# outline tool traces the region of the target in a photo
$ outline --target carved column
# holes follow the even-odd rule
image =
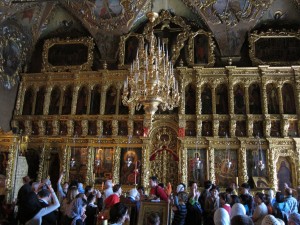
[[[42,148],[41,154],[40,155],[39,168],[37,180],[39,181],[47,177],[44,176],[44,169],[46,164],[47,150],[47,149],[45,142]]]
[[[234,115],[230,115],[230,119],[231,117],[230,122],[230,137],[235,137],[236,125],[236,120],[232,119],[235,118]]]
[[[45,127],[45,121],[43,120],[39,120],[38,123],[39,131],[39,135],[43,135],[47,132],[44,131],[46,130]]]
[[[233,87],[232,85],[231,87],[232,83],[230,83],[229,90],[229,114],[234,114],[234,98]]]
[[[181,83],[181,96],[179,108],[179,114],[185,114],[185,84]],[[182,81],[183,83],[183,80]]]
[[[296,160],[295,160],[298,166],[296,168],[297,175],[296,178],[297,176],[296,183],[297,181],[296,186],[299,186],[300,184],[300,165],[299,167],[300,163],[300,148],[298,147],[299,143],[295,142],[297,143],[296,146],[295,154],[296,156]]]
[[[53,136],[55,136],[59,135],[60,125],[58,120],[56,119],[52,121],[53,132]]]
[[[247,123],[247,136],[249,137],[253,136],[253,125],[254,123],[252,117],[248,117],[250,116],[248,114]]]
[[[269,148],[267,151],[269,161],[268,164],[269,171],[270,183],[271,188],[277,190],[278,188],[278,184],[276,170],[275,153],[275,149],[273,148]]]
[[[97,134],[101,136],[103,133],[103,121],[101,120],[97,120],[96,127],[97,125]]]
[[[262,104],[263,102],[262,106],[263,114],[268,114],[268,105],[267,96],[266,83],[264,82],[261,84],[263,85],[262,88]]]
[[[289,122],[288,118],[284,118],[284,116],[281,120],[281,129],[282,127],[281,134],[282,132],[282,137],[288,137],[288,134]]]
[[[128,136],[133,136],[134,134],[133,135],[134,129],[134,122],[132,118],[129,118],[127,122],[128,130]]]
[[[219,126],[219,118],[215,115],[214,114],[213,123],[213,136],[216,137],[218,136]]]
[[[282,85],[280,84],[279,86],[278,84],[277,91],[279,103],[279,113],[282,114],[284,113],[283,107],[283,103],[282,90]]]
[[[118,145],[115,149],[113,159],[113,183],[119,183],[120,171],[120,161],[121,153],[121,149]]]
[[[144,187],[148,187],[149,185],[150,161],[149,163],[150,157],[150,144],[151,144],[149,139],[147,138],[142,138],[143,142],[142,157],[142,163],[141,180],[142,178],[141,182]]]
[[[25,91],[24,90],[24,85],[22,81],[19,86],[19,90],[17,96],[16,106],[14,111],[14,115],[22,115],[23,104],[24,100]]]
[[[118,121],[116,120],[112,120],[112,136],[118,136]]]
[[[208,154],[209,158],[208,162],[209,174],[209,180],[211,180],[213,184],[214,182],[215,184],[215,170],[214,149],[213,147],[209,147],[208,150]]]
[[[71,147],[66,144],[66,145],[63,150],[62,163],[62,171],[66,171],[65,176],[65,181],[69,181],[70,164],[71,154]]]
[[[244,91],[245,89],[245,94],[244,92],[245,96],[245,100],[246,112],[247,115],[250,114],[250,110],[249,103],[250,105],[249,101],[250,103],[249,98],[249,85],[246,85]]]
[[[215,84],[212,88],[212,113],[215,114],[216,114],[216,89]]]
[[[239,158],[240,166],[238,172],[239,170],[238,174],[240,183],[243,183],[248,182],[248,178],[249,179],[247,175],[247,160],[246,149],[245,147],[241,147],[239,150]]]
[[[25,125],[25,131],[24,131],[26,135],[31,135],[32,133],[32,124],[31,120],[25,120],[24,127]]]
[[[89,115],[90,113],[91,99],[91,94],[93,87],[92,89],[91,85],[87,86],[89,87],[88,97],[87,102],[87,107],[86,114]]]
[[[201,137],[202,133],[202,121],[199,117],[197,120],[196,129],[197,127],[196,135],[197,137]]]
[[[81,121],[82,131],[82,136],[87,136],[88,134],[88,120],[83,120]]]
[[[293,70],[294,70],[295,80],[295,98],[296,110],[299,118],[300,114],[300,66],[292,66]],[[299,125],[298,127],[299,131],[300,131]]]
[[[202,110],[202,106],[201,95],[201,81],[197,84],[196,88],[197,86],[196,93],[196,115],[200,115]]]
[[[46,90],[44,102],[43,109],[43,115],[48,115],[49,113],[50,100],[51,96],[52,87],[48,87],[47,89],[46,87]]]
[[[73,90],[72,105],[71,111],[71,115],[75,115],[76,114],[76,110],[78,97],[78,92],[80,88],[80,86],[75,86]]]
[[[95,151],[94,147],[89,147],[87,151],[88,151],[87,154],[88,154],[87,157],[87,168],[86,179],[85,183],[89,185],[93,185],[95,181],[94,168],[95,152]]]
[[[34,115],[35,114],[36,104],[37,97],[38,89],[34,88],[33,91],[33,95],[34,93],[32,107],[31,115]]]
[[[101,98],[100,111],[100,115],[104,115],[105,111],[106,97],[107,85],[103,85],[101,88]]]
[[[62,109],[64,102],[64,96],[66,88],[67,87],[63,87],[61,90],[61,93],[59,103],[59,115],[63,114],[62,113]]]
[[[120,97],[121,99],[120,92],[120,87],[118,87],[117,90],[117,95],[116,104],[116,108],[115,112],[117,112],[114,114],[118,115],[119,113]]]
[[[271,125],[271,120],[269,116],[265,116],[265,119],[263,123],[264,123],[264,127],[265,137],[270,137]]]
[[[69,136],[73,136],[74,132],[74,121],[72,120],[68,120],[67,123],[67,133],[68,131],[67,135]]]
[[[186,149],[183,145],[180,149],[181,153],[181,157],[180,161],[181,165],[181,169],[180,174],[181,174],[179,182],[181,182],[187,185],[188,183],[188,172],[187,174],[188,168],[188,163],[187,148]]]

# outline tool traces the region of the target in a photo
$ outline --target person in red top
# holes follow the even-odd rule
[[[110,208],[115,204],[119,202],[120,202],[120,197],[122,193],[122,189],[120,184],[115,184],[113,187],[113,191],[114,193],[110,195],[110,196],[106,198],[104,202],[105,206],[105,209],[109,209]]]
[[[157,177],[153,176],[151,176],[149,181],[150,187],[151,187],[150,192],[149,198],[152,199],[160,198],[161,200],[168,201],[168,199],[167,195],[162,187],[158,186],[158,182]]]

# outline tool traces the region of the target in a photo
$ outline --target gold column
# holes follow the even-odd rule
[[[248,83],[245,87],[244,91],[245,99],[246,113],[247,115],[250,114],[250,110],[249,103],[250,105],[249,100],[249,87]]]
[[[100,111],[100,115],[104,115],[105,113],[106,96],[107,88],[108,88],[107,85],[103,85],[101,88],[101,98]]]
[[[142,163],[141,180],[142,178],[141,182],[144,187],[148,187],[149,185],[149,181],[150,163],[149,161],[150,157],[150,143],[151,145],[149,138],[141,138],[143,142],[142,157]]]
[[[87,164],[87,169],[86,180],[86,184],[91,185],[93,185],[95,181],[94,178],[94,165],[95,155],[95,151],[94,147],[88,147]]]
[[[214,114],[216,115],[213,115],[213,136],[216,137],[218,136],[219,126],[219,120],[218,115]]]
[[[17,147],[18,149],[17,142],[17,137],[14,137],[14,141],[12,145],[9,148],[8,160],[6,169],[7,173],[7,178],[5,184],[5,186],[7,190],[7,197],[6,195],[7,202],[11,202],[14,201],[13,197],[13,193],[14,183],[15,183],[13,178],[15,174],[16,162],[17,156],[18,158],[18,154]]]
[[[279,113],[282,114],[284,113],[283,108],[283,104],[282,89],[282,84],[279,84],[277,88],[277,91],[279,103]]]
[[[83,120],[81,121],[82,131],[82,136],[87,136],[88,134],[88,120]]]
[[[97,120],[96,124],[97,128],[97,133],[100,137],[102,135],[103,131],[103,121],[101,120]]]
[[[50,99],[51,97],[52,87],[47,87],[49,88],[46,88],[45,98],[44,100],[43,111],[43,115],[48,115],[49,113]]]
[[[187,175],[188,167],[188,163],[187,150],[188,152],[187,148],[186,148],[182,145],[180,148],[181,156],[180,160],[181,166],[181,170],[180,174],[181,176],[179,178],[179,182],[181,182],[187,185],[188,185],[188,173]]]
[[[230,115],[234,114],[234,97],[233,88],[230,84],[229,89],[229,114],[232,114]]]
[[[202,133],[201,134],[202,128],[202,120],[199,118],[197,118],[197,125],[196,123],[197,129],[196,136],[199,137],[201,137]],[[198,114],[197,117],[199,116]]]
[[[121,152],[121,148],[118,146],[116,147],[115,148],[113,159],[113,183],[119,183],[120,171],[120,162]]]
[[[67,134],[68,136],[72,136],[74,133],[74,121],[72,120],[68,120],[67,123],[67,131],[68,133]]]
[[[71,154],[71,148],[70,146],[66,144],[66,145],[63,150],[62,164],[62,168],[61,169],[66,172],[65,175],[65,181],[69,181],[70,164]]]
[[[271,120],[269,115],[265,115],[264,122],[263,120],[264,125],[264,129],[265,137],[270,137],[271,125]]]
[[[60,129],[59,125],[59,121],[56,119],[55,118],[52,122],[53,132],[53,136],[55,136],[59,135],[59,127]]]
[[[239,179],[240,183],[243,183],[248,182],[248,178],[249,180],[247,173],[247,161],[246,148],[244,147],[240,147],[238,157],[239,155],[239,160],[240,164],[238,172]]]
[[[40,156],[39,168],[37,180],[40,181],[45,178],[46,178],[44,173],[45,168],[46,168],[47,152],[47,147],[45,143],[44,143],[41,151]]]
[[[17,96],[16,107],[14,111],[14,115],[22,115],[23,104],[24,100],[25,93],[24,89],[24,85],[23,82],[20,82],[19,89]]]
[[[236,125],[236,120],[234,119],[235,117],[232,113],[230,116],[230,135],[231,137],[235,137]]]
[[[120,88],[122,87],[118,87],[117,90],[117,96],[116,107],[115,114],[118,115],[119,113],[120,97],[121,99],[120,92]]]
[[[32,125],[31,120],[25,120],[25,124],[24,122],[25,128],[25,132],[24,130],[25,134],[30,135],[32,134]]]
[[[134,134],[133,135],[134,129],[134,122],[132,117],[130,115],[129,118],[127,122],[128,130],[128,136],[133,136]],[[141,133],[140,135],[142,135]]]
[[[295,82],[295,96],[296,110],[299,118],[300,114],[300,66],[292,66],[293,72],[294,70]],[[298,126],[298,130],[300,130],[300,126]]]
[[[78,92],[80,88],[80,86],[76,86],[75,88],[74,86],[73,93],[72,102],[71,115],[75,115],[76,114],[76,110],[78,97]]]
[[[33,88],[33,94],[34,92],[32,107],[31,115],[34,115],[35,113],[36,106],[36,102],[38,90],[39,89]]]
[[[262,104],[263,102],[262,107],[263,114],[268,114],[268,108],[267,95],[266,84],[264,81],[262,84]]]
[[[38,123],[39,131],[39,135],[45,135],[46,134],[45,130],[46,132],[45,125],[46,121],[44,120],[39,120]]]
[[[118,136],[118,120],[112,120],[112,136]]]
[[[254,124],[252,116],[251,117],[248,113],[247,116],[247,136],[249,137],[253,136],[253,124]]]
[[[267,151],[268,157],[268,165],[269,170],[270,184],[271,188],[276,190],[278,189],[278,185],[276,169],[275,154],[275,149],[270,147]]]
[[[93,89],[94,88],[90,85],[88,85],[89,89],[87,103],[87,107],[86,114],[89,115],[90,113],[91,98],[91,93]]]
[[[281,134],[282,132],[282,137],[288,137],[289,121],[287,116],[282,115],[281,124],[281,129],[282,127]]]
[[[185,87],[186,87],[184,83],[183,84],[184,80],[182,80],[182,82],[180,86],[181,86],[181,100],[180,100],[181,102],[179,106],[179,114],[183,114],[184,116],[185,112]]]
[[[208,154],[209,158],[208,162],[209,174],[209,180],[213,181],[211,182],[214,183],[215,183],[215,163],[214,152],[214,148],[212,147],[208,147]]]
[[[298,166],[296,166],[296,174],[297,172],[296,177],[297,177],[296,182],[297,182],[296,185],[299,186],[300,184],[300,165],[299,167],[300,163],[300,147],[298,142],[296,142],[296,147],[295,152],[296,150],[295,154],[297,159],[295,160]]]
[[[59,115],[63,114],[62,113],[62,109],[64,102],[64,96],[66,88],[67,87],[62,87],[64,88],[60,88],[61,91],[59,103]]]
[[[202,108],[201,93],[201,81],[200,79],[197,83],[196,96],[196,115],[200,115],[201,113]]]
[[[216,89],[215,84],[212,88],[212,113],[215,114],[216,114]]]

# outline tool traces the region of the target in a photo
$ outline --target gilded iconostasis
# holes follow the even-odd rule
[[[7,1],[0,3],[0,42],[2,47],[0,53],[0,105],[0,127],[0,191],[5,192],[9,199],[13,199],[16,174],[27,173],[33,180],[49,176],[55,183],[60,171],[66,171],[66,180],[76,179],[82,182],[103,188],[104,181],[111,178],[114,183],[121,183],[126,189],[136,185],[148,186],[149,175],[157,175],[161,182],[173,184],[195,180],[202,188],[204,180],[209,179],[224,188],[231,183],[249,182],[252,188],[282,190],[284,182],[293,187],[300,185],[299,115],[300,93],[299,81],[300,73],[300,4],[298,0],[263,1],[259,2],[234,0],[226,1],[211,0],[198,2],[187,0],[142,1],[118,0],[74,1],[67,0],[47,1]],[[166,107],[163,103],[149,113],[154,101],[128,101],[133,94],[142,93],[146,96],[155,89],[148,89],[149,79],[161,79],[159,74],[152,76],[153,70],[144,73],[140,72],[147,67],[160,71],[170,70],[174,76],[170,88],[161,92],[161,98],[167,93],[176,103],[176,107]],[[171,63],[166,67],[160,67],[160,60],[148,62],[157,53]],[[158,17],[151,22],[145,15],[151,11],[158,12]],[[18,166],[21,162],[29,166],[27,171],[21,171]],[[134,70],[144,75],[134,77],[130,80]],[[169,84],[171,80],[165,79],[164,83]],[[127,87],[135,83],[140,85]]]

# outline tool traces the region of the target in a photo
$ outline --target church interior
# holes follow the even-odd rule
[[[5,0],[0,3],[0,149],[0,193],[9,201],[13,201],[22,183],[22,177],[27,176],[36,181],[50,176],[53,183],[57,181],[62,170],[66,172],[65,181],[76,179],[84,184],[96,186],[102,191],[104,182],[110,178],[115,183],[121,183],[125,190],[138,185],[149,187],[149,177],[155,175],[162,183],[175,185],[195,180],[202,188],[204,180],[210,180],[224,189],[233,182],[238,184],[249,182],[253,190],[264,189],[282,190],[285,183],[294,188],[300,185],[300,69],[300,0],[208,0],[204,1],[184,0],[81,0]]]

